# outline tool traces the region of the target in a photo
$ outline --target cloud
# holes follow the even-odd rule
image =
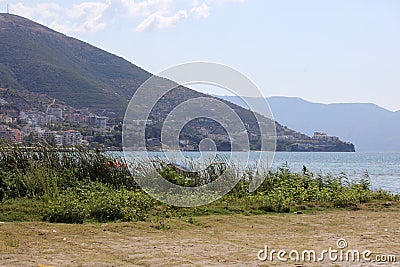
[[[154,12],[168,12],[172,9],[174,5],[174,1],[172,0],[146,0],[148,1],[132,2],[129,6],[129,10],[132,15],[139,16],[148,16],[154,14]]]
[[[58,16],[60,11],[62,10],[61,6],[55,3],[40,3],[35,7],[33,7],[27,6],[21,3],[16,3],[18,4],[11,4],[10,7],[10,11],[14,13],[17,13],[30,18],[39,18],[43,19],[54,18]]]
[[[65,6],[53,2],[39,3],[35,5],[25,4],[21,2],[10,5],[10,12],[26,17],[53,28],[64,33],[79,32],[95,32],[104,29],[118,20],[122,18],[128,18],[133,23],[132,28],[139,32],[158,30],[174,26],[186,20],[190,15],[197,19],[203,19],[209,17],[212,5],[221,5],[225,3],[244,2],[244,0],[203,0],[202,4],[199,4],[199,0],[186,1],[162,0],[144,0],[140,1],[128,0],[91,0]],[[6,0],[0,0],[1,3]]]
[[[187,12],[184,10],[179,10],[175,15],[171,16],[165,16],[161,13],[157,12],[151,15],[138,25],[135,30],[138,32],[149,31],[158,30],[156,29],[161,29],[177,25],[180,22],[186,19],[188,16]]]
[[[244,0],[215,0],[213,1],[220,5],[227,3],[243,3],[246,1]]]
[[[201,18],[207,18],[210,14],[210,9],[208,5],[204,2],[203,1],[202,5],[193,7],[190,11],[190,12],[194,14],[196,18],[200,19]]]
[[[98,31],[105,28],[108,24],[104,21],[102,21],[102,17],[105,11],[108,7],[106,4],[97,2],[85,2],[80,4],[74,5],[72,9],[68,10],[66,13],[69,20],[65,29],[68,30],[68,28],[73,32],[93,32]],[[56,23],[59,25],[59,29],[63,27],[63,23]]]

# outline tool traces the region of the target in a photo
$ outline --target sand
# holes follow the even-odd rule
[[[160,222],[144,222],[71,225],[39,222],[7,223],[0,224],[0,266],[400,266],[400,216],[399,209],[391,208],[382,208],[382,210],[364,209],[356,211],[344,210],[317,211],[304,214],[272,214],[252,216],[236,215],[213,215],[194,218],[194,224],[184,219],[172,219],[165,222],[166,227],[160,229],[154,228]],[[396,263],[358,262],[336,262],[326,259],[322,262],[281,262],[275,257],[273,261],[259,261],[257,254],[267,245],[269,249],[292,251],[314,250],[318,253],[325,249],[337,249],[337,239],[345,239],[349,246],[342,251],[357,250],[361,253],[367,250],[372,251],[372,260],[378,255],[395,255],[397,259]]]

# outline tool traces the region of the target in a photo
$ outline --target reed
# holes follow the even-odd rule
[[[367,173],[358,180],[350,180],[344,173],[337,176],[325,175],[316,175],[304,168],[302,172],[292,173],[287,166],[282,166],[275,171],[249,166],[246,170],[222,158],[218,164],[205,163],[201,166],[195,166],[195,162],[185,162],[198,171],[192,172],[182,172],[169,162],[158,159],[151,161],[136,159],[132,162],[128,162],[115,154],[97,151],[91,151],[81,147],[70,150],[61,151],[45,145],[37,145],[33,150],[20,146],[0,145],[0,221],[14,218],[11,209],[20,203],[26,204],[27,199],[32,202],[32,207],[41,207],[37,209],[23,209],[29,212],[41,214],[44,220],[52,222],[79,223],[86,221],[129,221],[154,219],[164,221],[162,218],[174,216],[194,216],[215,213],[234,213],[257,214],[268,212],[287,212],[318,207],[357,209],[361,204],[373,201],[399,201],[400,197],[382,190],[372,191]],[[170,182],[183,186],[197,187],[213,181],[223,174],[230,180],[239,181],[227,195],[216,201],[205,206],[196,208],[179,208],[166,205],[155,200],[137,186],[135,178],[144,177],[151,186],[156,172]],[[265,180],[255,192],[250,193],[248,189],[254,179]]]

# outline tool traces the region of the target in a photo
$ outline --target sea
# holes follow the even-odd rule
[[[324,175],[329,174],[334,175],[345,174],[351,180],[357,180],[363,178],[367,173],[370,179],[373,190],[381,189],[389,191],[393,193],[400,193],[400,152],[384,152],[380,153],[358,152],[351,153],[335,152],[276,152],[273,158],[271,169],[275,170],[280,167],[287,166],[292,172],[301,172],[304,165],[311,173]],[[250,152],[250,156],[244,152],[233,152],[236,153],[235,159],[242,159],[241,162],[246,161],[248,157],[250,160],[258,158],[258,152]],[[189,158],[198,159],[200,152],[184,152],[184,157]],[[152,156],[162,157],[161,152],[152,152]],[[228,157],[230,153],[218,152],[220,156]]]
[[[288,167],[293,171],[301,171],[304,165],[310,171],[316,174],[328,174],[337,175],[343,172],[350,179],[360,179],[367,173],[370,178],[373,190],[381,189],[396,193],[400,193],[400,153],[375,153],[357,152],[353,153],[327,152],[301,152],[297,153],[287,152],[276,152],[272,167],[272,169],[287,163]]]

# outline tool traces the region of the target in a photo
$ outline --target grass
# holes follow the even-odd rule
[[[285,165],[275,171],[257,172],[251,169],[241,172],[234,165],[220,165],[227,167],[209,168],[199,174],[186,176],[179,174],[163,161],[127,163],[123,159],[96,151],[91,151],[81,148],[65,153],[61,153],[48,146],[39,146],[34,150],[26,150],[22,147],[14,147],[4,145],[0,147],[0,221],[36,221],[41,220],[58,223],[111,222],[148,221],[153,222],[155,228],[168,229],[167,221],[172,218],[187,218],[196,225],[194,217],[206,215],[232,215],[236,214],[251,215],[259,215],[273,212],[284,213],[299,211],[303,213],[320,209],[342,209],[357,210],[362,205],[370,203],[399,202],[400,197],[381,190],[371,191],[368,176],[363,177],[357,181],[350,181],[344,174],[338,176],[316,175],[305,170],[301,173],[292,173]],[[134,170],[135,175],[143,175],[151,182],[153,177],[146,172],[149,168],[149,164],[155,165],[163,177],[171,182],[186,186],[199,186],[215,179],[224,171],[228,171],[239,182],[231,192],[215,202],[197,208],[180,208],[164,204],[152,198],[138,187],[133,176],[129,172],[128,165]],[[256,192],[248,193],[249,182],[261,175],[265,180]]]
[[[3,201],[0,205],[0,221],[6,221],[10,222],[11,221],[15,222],[32,221],[41,221],[43,218],[43,213],[46,209],[47,205],[46,201],[39,199],[33,199],[24,198],[20,199],[11,199]]]

